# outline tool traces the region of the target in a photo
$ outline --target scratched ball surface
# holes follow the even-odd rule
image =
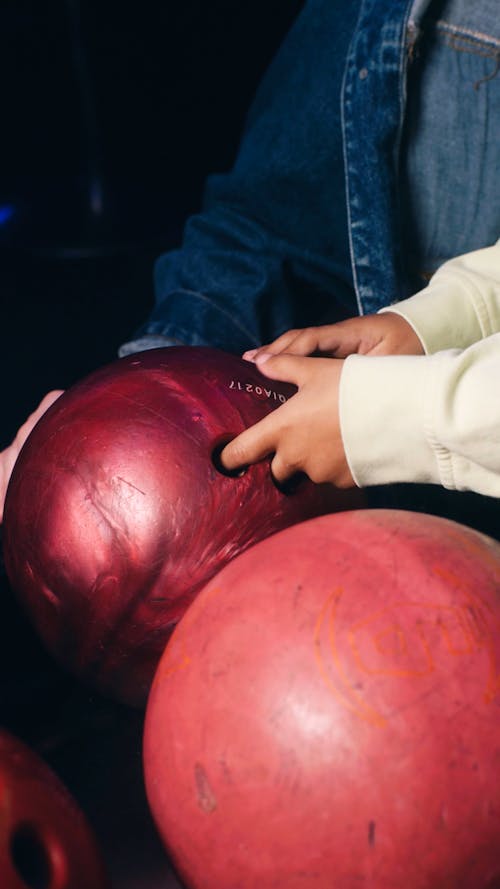
[[[161,836],[189,889],[359,889],[499,889],[500,869],[500,544],[448,520],[392,510],[363,510],[317,518],[274,535],[231,562],[203,590],[170,639],[156,674],[146,711],[144,762],[147,796]]]
[[[346,502],[330,488],[303,481],[293,493],[282,493],[273,483],[267,462],[252,466],[242,477],[227,477],[217,470],[211,457],[214,448],[273,410],[295,391],[293,386],[268,382],[251,363],[213,349],[178,347],[142,353],[104,367],[70,389],[52,406],[32,432],[16,464],[7,493],[4,522],[5,561],[9,578],[50,651],[68,668],[108,694],[137,705],[144,704],[157,662],[173,627],[203,585],[229,559],[262,538],[301,519],[336,508]]]
[[[104,889],[109,885],[104,866],[92,831],[77,804],[60,780],[41,758],[18,739],[4,731],[0,731],[0,882],[2,889],[98,889]]]

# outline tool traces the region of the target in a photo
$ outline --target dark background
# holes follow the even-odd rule
[[[96,0],[3,0],[0,9],[0,81],[3,85],[0,133],[0,233],[2,329],[1,352],[3,388],[0,446],[8,442],[21,421],[50,387],[62,388],[116,355],[117,347],[145,317],[152,302],[152,270],[154,257],[178,243],[186,216],[199,207],[205,175],[227,169],[232,163],[246,112],[259,79],[301,4],[295,0],[236,2],[229,0],[144,0],[140,3]]]
[[[9,443],[22,421],[49,389],[67,387],[93,369],[115,358],[117,349],[149,311],[153,299],[152,276],[154,257],[179,243],[185,218],[199,207],[206,175],[230,168],[253,90],[301,5],[297,0],[183,0],[142,0],[141,4],[124,0],[3,0],[0,9],[0,82],[3,86],[0,125],[0,287],[1,313],[0,370],[2,382],[0,449]],[[142,715],[101,699],[58,670],[42,649],[20,611],[0,565],[0,723],[26,741],[50,763],[77,798],[97,833],[116,889],[168,889],[179,886],[157,838],[143,793],[141,755]],[[413,508],[449,516],[500,538],[496,501],[471,495],[452,495],[437,489],[400,487],[369,492],[371,505]]]
[[[64,388],[115,356],[118,347],[145,317],[153,300],[152,273],[155,256],[179,243],[185,218],[199,207],[206,174],[226,170],[232,163],[246,112],[259,79],[301,4],[295,0],[182,0],[141,0],[140,4],[122,0],[41,0],[3,0],[0,9],[0,75],[1,91],[0,156],[0,368],[2,383],[0,449],[9,443],[22,421],[50,388]],[[3,571],[0,577],[0,723],[32,746],[56,771],[80,803],[97,834],[116,889],[168,889],[179,886],[157,838],[143,793],[141,752],[142,714],[103,700],[61,672],[43,650],[20,612]]]

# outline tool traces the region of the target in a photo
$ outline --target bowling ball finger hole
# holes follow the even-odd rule
[[[14,831],[10,840],[10,848],[11,860],[18,875],[28,889],[50,889],[52,881],[52,869],[49,855],[46,849],[43,837],[42,837],[34,824],[21,824]]]
[[[289,478],[283,481],[278,481],[271,472],[271,477],[274,485],[281,493],[287,496],[291,496],[297,492],[298,488],[302,485],[306,478],[305,473],[297,472]]]
[[[248,467],[246,466],[238,467],[232,470],[227,469],[221,462],[221,454],[226,445],[231,441],[231,437],[225,437],[223,440],[217,443],[212,452],[212,462],[216,470],[222,475],[233,478],[238,478],[244,475],[247,471]]]

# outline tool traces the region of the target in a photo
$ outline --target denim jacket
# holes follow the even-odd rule
[[[354,314],[372,312],[407,297],[422,285],[445,259],[494,243],[500,235],[500,18],[497,0],[307,0],[257,91],[233,170],[208,178],[202,210],[187,221],[182,245],[159,258],[155,270],[156,305],[134,341],[123,346],[120,354],[170,343],[209,344],[235,353],[271,340],[287,328],[324,323]]]

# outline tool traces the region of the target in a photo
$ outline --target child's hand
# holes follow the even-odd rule
[[[260,357],[257,363],[263,374],[273,379],[290,382],[298,386],[299,390],[293,397],[262,420],[239,435],[223,449],[221,456],[222,464],[229,470],[257,462],[270,454],[274,454],[271,465],[272,474],[279,483],[283,482],[297,471],[303,471],[314,482],[330,482],[340,488],[354,487],[354,482],[346,459],[339,426],[338,393],[343,361],[284,354],[264,360]]]
[[[253,361],[265,354],[276,355],[283,352],[304,356],[315,355],[342,358],[355,353],[367,355],[425,354],[419,338],[409,323],[401,316],[393,312],[383,312],[349,319],[335,324],[287,331],[270,344],[244,353],[243,357],[247,360]]]
[[[62,394],[62,390],[54,390],[46,394],[36,409],[27,419],[18,431],[13,442],[6,448],[0,452],[0,523],[3,519],[3,513],[5,497],[8,484],[15,462],[24,443],[37,422],[53,402]]]

